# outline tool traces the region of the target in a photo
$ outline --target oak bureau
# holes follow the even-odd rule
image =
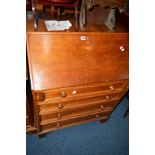
[[[102,122],[107,120],[124,95],[128,90],[128,83],[129,75],[128,71],[129,65],[129,59],[128,32],[118,32],[92,31],[92,27],[86,31],[72,32],[74,31],[58,32],[47,32],[43,23],[40,20],[38,31],[33,31],[33,23],[29,22],[27,26],[27,48],[28,64],[31,86],[33,99],[34,115],[34,126],[37,130],[38,134],[41,135],[56,130],[71,126],[98,120]]]

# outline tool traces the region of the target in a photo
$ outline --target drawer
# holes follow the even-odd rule
[[[120,99],[122,94],[122,92],[118,93],[113,92],[113,93],[96,94],[94,95],[88,96],[84,96],[77,99],[67,99],[63,101],[55,101],[51,102],[53,101],[46,103],[48,102],[43,102],[40,104],[38,104],[39,108],[41,112],[50,111],[50,112],[60,110],[60,111],[64,109],[77,108],[75,107],[93,104],[97,102],[100,102],[105,103],[109,101],[115,101]]]
[[[71,108],[67,110],[59,110],[54,112],[46,111],[40,111],[39,115],[40,119],[40,121],[53,120],[59,120],[73,117],[77,116],[91,113],[96,111],[96,112],[109,110],[113,110],[113,109],[118,102],[117,100],[115,101],[104,102],[102,101],[97,101],[93,104],[87,105],[88,106],[83,105],[85,106],[80,106],[76,108]]]
[[[108,82],[106,83],[96,84],[80,86],[64,88],[50,90],[46,91],[38,92],[37,98],[38,100],[38,102],[44,101],[44,103],[47,102],[47,103],[52,101],[55,100],[55,101],[57,100],[61,101],[63,100],[82,97],[83,95],[96,94],[101,93],[99,94],[106,92],[118,92],[123,90],[128,84],[128,80],[124,80],[122,81]]]
[[[40,133],[43,133],[56,130],[67,127],[79,124],[83,124],[84,123],[93,121],[98,120],[104,120],[108,119],[109,115],[110,115],[111,111],[107,111],[105,112],[100,112],[92,113],[88,115],[85,115],[69,119],[58,121],[49,122],[51,121],[41,122],[40,125]]]

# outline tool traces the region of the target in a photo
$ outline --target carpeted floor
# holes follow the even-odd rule
[[[123,118],[123,114],[124,114],[128,106],[128,101],[125,97],[121,103],[120,103],[112,114],[110,118],[107,122],[102,124],[98,122],[94,122],[81,125],[68,128],[53,132],[50,133],[46,135],[46,137],[39,139],[37,135],[26,135],[27,137],[26,145],[27,155],[128,155],[129,153],[129,118],[128,114],[125,118]]]

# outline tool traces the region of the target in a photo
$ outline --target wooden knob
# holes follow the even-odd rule
[[[106,100],[110,100],[110,96],[107,95],[106,98]]]
[[[63,104],[59,103],[58,106],[59,109],[62,109],[63,108]]]
[[[61,94],[62,99],[63,98],[67,97],[67,96],[66,92],[62,91]]]
[[[77,90],[73,90],[72,93],[74,95],[78,94],[77,93]]]
[[[59,123],[57,123],[57,127],[60,127],[62,125]]]
[[[99,106],[101,107],[99,108],[104,109],[104,106],[102,105]]]
[[[96,113],[96,118],[99,119],[99,115],[97,114]]]
[[[125,48],[122,46],[120,46],[120,51],[123,52],[125,51]]]
[[[57,115],[58,118],[61,118],[62,116],[59,112]]]
[[[40,102],[45,100],[45,98],[46,98],[44,93],[42,92],[38,92],[37,95],[37,101],[39,101]]]
[[[110,90],[114,90],[114,86],[109,86]]]

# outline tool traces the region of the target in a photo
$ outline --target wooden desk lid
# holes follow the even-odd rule
[[[39,33],[27,33],[27,39],[28,57],[32,90],[46,90],[48,89],[64,87],[80,85],[85,85],[93,83],[99,83],[124,79],[128,79],[128,33],[108,33],[74,32],[67,32],[69,33],[61,32],[49,32],[51,33],[45,32]]]

